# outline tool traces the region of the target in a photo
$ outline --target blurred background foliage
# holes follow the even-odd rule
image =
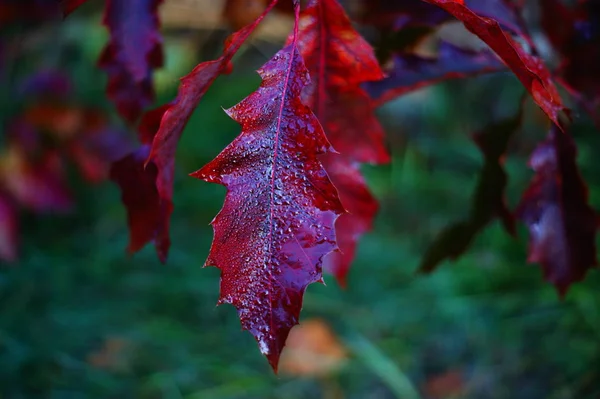
[[[526,263],[527,230],[520,225],[518,239],[510,238],[496,221],[478,237],[466,255],[427,276],[415,274],[426,248],[445,226],[468,215],[470,200],[483,159],[470,137],[476,131],[516,111],[522,90],[515,77],[506,73],[444,83],[403,97],[379,109],[394,159],[389,166],[364,168],[371,187],[382,205],[374,231],[363,238],[345,290],[327,275],[326,285],[312,284],[306,293],[302,317],[308,327],[296,335],[278,376],[272,373],[251,335],[242,331],[233,307],[216,307],[220,275],[216,268],[201,269],[213,237],[209,223],[222,205],[225,189],[187,176],[217,155],[240,131],[219,107],[231,107],[257,87],[259,80],[254,70],[277,50],[288,22],[273,19],[272,30],[264,28],[234,61],[234,73],[218,79],[192,117],[179,146],[171,233],[173,242],[167,266],[160,265],[151,246],[130,257],[124,251],[128,238],[125,214],[117,187],[109,181],[91,186],[75,173],[68,174],[77,207],[69,215],[20,213],[20,260],[0,267],[0,392],[2,398],[321,398],[438,398],[591,399],[600,397],[600,274],[594,269],[584,281],[573,286],[564,301],[560,301],[553,287],[542,280],[541,269]],[[0,111],[3,127],[26,103],[11,96],[18,82],[41,68],[64,71],[73,82],[73,103],[103,110],[116,126],[121,123],[104,95],[106,77],[94,64],[107,38],[98,5],[91,2],[64,21],[13,24],[1,31],[19,50],[4,62]],[[165,26],[166,67],[157,74],[158,105],[168,101],[176,94],[178,80],[200,60],[214,58],[227,32],[220,19],[222,1],[203,6],[173,0]],[[526,117],[505,161],[510,177],[509,204],[514,207],[532,175],[526,164],[528,155],[547,128],[543,115],[529,102]],[[594,153],[600,146],[600,138],[583,115],[576,114],[580,166],[589,184],[592,205],[600,210],[600,166]]]

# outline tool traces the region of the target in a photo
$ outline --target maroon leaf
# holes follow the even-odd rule
[[[110,42],[103,51],[99,60],[99,67],[105,70],[109,75],[107,93],[116,105],[118,112],[130,123],[135,122],[144,108],[151,104],[154,99],[154,92],[152,84],[152,70],[163,65],[162,40],[159,32],[158,7],[162,0],[106,0],[106,5],[103,23],[107,26],[110,32]]]
[[[170,245],[169,230],[169,222],[172,211],[172,203],[161,199],[156,188],[157,167],[152,163],[145,165],[145,161],[149,151],[149,145],[142,145],[137,151],[114,163],[110,171],[110,178],[118,184],[122,191],[122,200],[126,207],[130,237],[128,251],[133,254],[145,246],[150,241],[154,242],[158,256],[161,262],[166,262]]]
[[[161,262],[165,263],[170,245],[169,230],[169,222],[173,207],[171,197],[167,198],[160,197],[156,185],[158,173],[158,169],[154,162],[146,162],[150,149],[150,144],[161,120],[154,118],[160,113],[147,113],[140,124],[139,135],[141,145],[137,150],[111,165],[110,178],[120,186],[122,193],[122,200],[126,207],[130,237],[128,248],[129,253],[137,252],[149,242],[154,242],[157,254]]]
[[[251,24],[232,34],[226,41],[222,56],[215,60],[204,62],[196,66],[190,74],[182,78],[177,97],[170,103],[158,109],[150,111],[153,120],[160,119],[160,126],[154,137],[148,161],[153,161],[158,169],[157,187],[162,198],[172,198],[173,183],[175,156],[177,144],[190,117],[206,92],[219,75],[230,72],[230,61],[242,45],[249,37],[261,21],[277,2],[277,0],[273,0],[260,16]]]
[[[533,97],[535,101],[547,115],[557,126],[561,126],[559,119],[559,115],[562,111],[566,111],[559,94],[551,79],[550,73],[546,68],[541,60],[534,56],[525,52],[517,42],[502,29],[496,20],[478,15],[471,10],[459,0],[422,0],[429,3],[437,5],[462,21],[466,28],[485,42],[506,64],[513,72]]]
[[[560,295],[564,296],[571,283],[582,280],[589,269],[596,265],[596,253],[595,240],[597,215],[588,203],[588,191],[576,164],[576,147],[571,137],[554,126],[550,132],[548,138],[537,147],[531,156],[529,163],[536,174],[523,196],[517,211],[517,217],[527,225],[530,233],[529,262],[540,263],[543,267],[545,279],[555,285]]]
[[[515,226],[514,217],[506,206],[504,192],[509,178],[503,168],[503,157],[512,136],[519,127],[522,118],[521,111],[515,116],[492,125],[474,135],[474,139],[484,156],[484,162],[472,200],[470,213],[467,219],[453,224],[445,228],[436,238],[426,252],[420,266],[420,271],[427,273],[431,272],[445,259],[455,260],[467,250],[473,240],[495,217],[500,219],[509,233],[515,236]]]
[[[276,372],[280,353],[290,330],[298,321],[304,291],[308,284],[321,280],[321,266],[323,256],[335,249],[334,221],[344,211],[335,189],[316,156],[332,150],[314,113],[300,101],[301,90],[310,80],[294,41],[281,50],[258,71],[263,80],[258,90],[226,112],[242,126],[242,133],[211,162],[192,175],[197,178],[224,185],[228,190],[223,208],[211,223],[214,229],[214,240],[205,265],[214,265],[221,269],[221,290],[219,303],[230,303],[236,307],[244,329],[250,331],[258,341],[261,352],[265,355]],[[296,20],[299,12],[297,4]]]
[[[13,262],[17,260],[18,256],[18,217],[16,208],[9,196],[6,193],[0,192],[0,259],[7,262]]]
[[[356,32],[341,6],[334,0],[312,0],[302,14],[299,46],[313,81],[304,89],[303,97],[312,108],[319,119],[329,139],[340,155],[328,155],[323,158],[327,172],[338,190],[342,201],[349,213],[340,216],[336,224],[336,235],[342,238],[338,240],[339,252],[329,254],[325,263],[327,270],[333,273],[341,284],[345,285],[346,275],[354,255],[356,244],[361,235],[369,230],[378,207],[376,201],[369,192],[358,166],[358,162],[383,163],[390,161],[383,142],[384,132],[374,113],[370,98],[359,85],[364,82],[381,79],[383,74],[369,44]]]
[[[409,53],[400,53],[393,56],[393,68],[387,77],[380,81],[367,83],[365,86],[376,106],[380,105],[404,94],[445,80],[469,77],[484,73],[495,72],[506,69],[504,65],[499,61],[495,55],[487,51],[478,52],[460,48],[446,42],[442,42],[439,49],[437,58],[429,58]]]

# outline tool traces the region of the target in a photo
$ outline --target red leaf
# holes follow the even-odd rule
[[[588,203],[588,191],[576,164],[576,147],[571,137],[554,126],[547,139],[538,146],[531,156],[529,164],[536,173],[529,187],[524,194],[517,210],[517,216],[529,227],[530,235],[529,262],[541,263],[546,279],[555,285],[560,295],[564,296],[571,283],[582,280],[589,269],[596,265],[596,253],[595,240],[597,215]]]
[[[535,101],[547,115],[557,126],[561,126],[559,119],[559,113],[566,110],[558,92],[551,79],[550,73],[546,68],[541,60],[534,56],[525,52],[513,38],[504,32],[496,20],[480,16],[472,11],[458,0],[422,0],[429,3],[437,5],[451,14],[462,22],[466,28],[485,42],[507,65],[530,93]]]
[[[16,208],[9,196],[2,192],[0,192],[0,259],[9,262],[13,262],[17,260],[18,254],[18,220]]]
[[[154,137],[148,161],[153,161],[158,169],[157,187],[162,198],[172,198],[173,183],[175,156],[177,144],[189,119],[206,92],[219,75],[230,72],[230,61],[239,49],[266,15],[278,1],[273,0],[260,16],[252,23],[229,36],[225,43],[225,47],[222,56],[215,60],[204,62],[196,66],[192,72],[181,79],[178,95],[171,103],[149,112],[154,114],[151,118],[160,120],[160,126]]]
[[[62,8],[64,17],[68,16],[71,13],[80,6],[88,0],[60,0],[61,8]]]
[[[450,79],[464,78],[484,73],[495,72],[505,69],[504,65],[496,58],[494,54],[487,51],[477,52],[457,47],[449,43],[442,42],[438,52],[438,57],[433,59],[410,53],[401,53],[393,55],[393,68],[387,77],[380,81],[367,83],[365,87],[372,97],[376,107],[409,92],[415,90]]]
[[[162,0],[106,0],[106,5],[103,23],[107,26],[110,32],[110,41],[100,57],[98,66],[107,72],[109,77],[107,91],[108,96],[115,102],[118,111],[125,119],[131,123],[135,122],[144,108],[151,104],[154,99],[154,93],[152,85],[152,69],[161,67],[163,63],[162,40],[159,32],[158,7]]]
[[[223,208],[213,221],[214,239],[206,264],[216,266],[222,271],[220,303],[231,303],[236,307],[243,327],[254,335],[262,352],[276,372],[280,353],[290,330],[298,321],[304,291],[308,284],[321,280],[321,266],[323,256],[335,249],[334,221],[344,211],[335,189],[316,156],[332,150],[314,113],[300,101],[301,90],[310,80],[294,41],[281,50],[258,71],[263,80],[258,90],[226,112],[242,126],[242,133],[211,162],[192,175],[197,178],[224,185],[228,190]]]
[[[172,209],[172,203],[160,199],[156,186],[157,167],[152,163],[144,166],[144,163],[149,151],[149,145],[142,145],[137,151],[114,163],[110,171],[110,178],[118,184],[122,191],[122,200],[126,207],[130,237],[128,250],[131,254],[144,247],[148,242],[153,241],[159,258],[162,263],[166,262],[170,245],[169,230],[169,222]]]
[[[371,229],[372,222],[378,207],[359,171],[358,162],[375,163],[388,163],[389,158],[383,142],[384,132],[374,113],[370,98],[360,87],[361,83],[383,78],[383,74],[369,44],[356,32],[341,6],[334,0],[312,0],[302,14],[299,46],[312,78],[311,84],[305,88],[303,96],[315,112],[332,144],[341,155],[329,155],[324,158],[325,167],[338,190],[342,201],[349,213],[340,216],[336,224],[336,233],[341,253],[332,253],[326,257],[326,268],[336,276],[340,284],[344,285],[348,269],[353,258],[357,241],[361,235]]]
[[[137,150],[111,165],[110,178],[120,186],[122,193],[122,200],[126,207],[130,237],[128,248],[129,253],[137,252],[149,242],[154,242],[157,254],[161,262],[165,263],[170,245],[169,230],[170,217],[173,207],[171,197],[166,198],[160,197],[157,187],[158,167],[152,162],[146,162],[150,149],[150,145],[160,122],[156,117],[160,116],[160,112],[145,114],[140,126],[138,133],[141,145]],[[161,111],[160,107],[157,111]]]
[[[314,109],[320,109],[320,113],[315,112],[319,118],[328,138],[334,147],[340,154],[337,158],[343,163],[342,158],[355,162],[374,164],[384,164],[389,162],[390,158],[384,141],[385,135],[383,128],[374,113],[374,109],[371,99],[365,91],[357,84],[353,85],[334,87],[326,84],[326,98],[318,99],[319,103],[306,101],[309,105],[314,104]]]

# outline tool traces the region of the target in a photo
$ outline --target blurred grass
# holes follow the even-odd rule
[[[521,227],[517,241],[507,236],[495,222],[476,241],[468,253],[455,263],[446,263],[430,276],[415,275],[420,258],[437,233],[447,224],[466,214],[482,159],[468,136],[492,117],[513,111],[521,91],[516,81],[506,75],[445,84],[409,95],[380,111],[388,127],[393,159],[391,165],[364,168],[370,185],[382,204],[374,232],[363,238],[345,291],[328,275],[325,285],[313,284],[307,289],[302,318],[321,317],[328,321],[353,353],[348,365],[330,378],[348,398],[410,398],[422,395],[431,377],[455,370],[464,376],[463,398],[599,398],[600,394],[600,276],[596,270],[573,288],[561,303],[552,287],[542,281],[540,268],[526,264],[526,230]],[[208,162],[239,133],[239,127],[218,108],[231,106],[252,91],[260,82],[253,72],[273,46],[264,43],[250,49],[237,61],[235,73],[218,79],[189,122],[178,151],[170,259],[166,267],[159,264],[150,246],[132,257],[126,256],[127,230],[117,188],[108,182],[93,188],[74,178],[79,206],[71,216],[22,216],[22,258],[19,264],[0,268],[0,392],[3,398],[301,398],[326,397],[327,386],[322,380],[273,375],[250,334],[241,331],[235,310],[228,306],[216,308],[220,278],[217,268],[202,268],[213,235],[208,224],[221,207],[225,189],[196,180],[186,175]],[[93,66],[104,39],[94,23],[76,18],[53,30],[59,43],[67,43],[49,65],[68,69],[82,103],[112,110],[104,95],[105,76]],[[512,179],[508,195],[512,207],[532,174],[526,167],[526,155],[544,130],[528,122],[506,164]],[[600,168],[593,154],[600,146],[598,135],[587,127],[579,136],[582,169],[590,184],[592,204],[600,209]],[[166,64],[158,104],[169,100],[175,92],[179,70],[189,71],[189,43],[179,43],[179,62]]]

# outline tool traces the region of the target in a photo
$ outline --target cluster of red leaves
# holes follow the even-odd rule
[[[14,262],[18,256],[18,209],[22,208],[37,213],[62,213],[71,211],[74,206],[74,201],[67,177],[67,164],[74,164],[85,179],[92,183],[106,180],[111,163],[120,158],[127,145],[124,132],[111,128],[99,111],[74,105],[68,99],[70,82],[63,76],[52,72],[44,72],[32,77],[20,87],[20,94],[14,96],[25,105],[20,114],[14,116],[5,126],[6,142],[4,150],[0,155],[0,259]]]
[[[360,163],[388,163],[383,130],[373,113],[375,107],[408,92],[441,81],[510,69],[553,124],[548,139],[533,152],[530,163],[536,173],[514,216],[503,199],[507,178],[501,164],[510,139],[520,126],[521,115],[494,124],[473,137],[485,160],[469,218],[444,230],[425,257],[421,270],[430,271],[444,258],[456,258],[468,247],[474,236],[495,218],[499,218],[512,235],[515,230],[515,216],[530,228],[530,261],[542,263],[547,279],[554,283],[561,294],[596,264],[596,215],[587,202],[587,189],[577,169],[575,147],[569,135],[569,115],[552,78],[556,77],[580,103],[590,104],[593,118],[600,98],[600,53],[600,7],[597,0],[581,0],[573,10],[556,0],[542,3],[543,25],[562,62],[554,75],[540,58],[520,13],[521,3],[508,0],[432,0],[364,1],[361,22],[380,31],[379,56],[389,69],[382,71],[370,45],[360,36],[337,0],[309,0],[302,9],[298,0],[280,3],[294,6],[295,28],[284,47],[258,71],[263,82],[255,92],[226,112],[243,127],[241,134],[211,162],[191,175],[228,187],[223,208],[213,221],[214,239],[206,264],[222,269],[220,302],[235,305],[244,328],[252,333],[275,370],[290,329],[297,323],[306,285],[321,280],[322,265],[344,283],[359,237],[370,229],[378,206],[360,172]],[[175,149],[191,114],[216,77],[231,70],[231,59],[278,0],[272,0],[257,19],[227,38],[221,57],[201,63],[182,79],[178,95],[172,102],[145,113],[138,124],[139,148],[112,165],[111,176],[121,187],[131,229],[129,251],[135,251],[152,241],[160,259],[165,262],[170,243],[168,230],[172,204]],[[108,93],[127,122],[134,123],[152,99],[151,71],[162,64],[157,14],[158,0],[106,1],[104,22],[112,34],[99,65],[109,73]],[[418,53],[418,44],[454,18],[489,47],[485,50],[466,49],[441,39],[435,57]],[[81,4],[83,0],[64,0],[66,14]]]

